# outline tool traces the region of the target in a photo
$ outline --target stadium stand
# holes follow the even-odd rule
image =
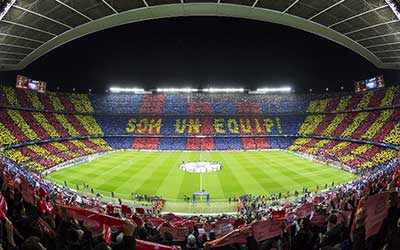
[[[397,192],[400,187],[399,150],[400,143],[399,98],[399,86],[357,94],[341,93],[318,95],[249,95],[245,94],[139,95],[113,94],[99,95],[50,92],[42,94],[0,86],[0,134],[2,175],[1,179],[3,186],[0,198],[0,217],[5,218],[7,235],[1,238],[9,250],[14,246],[22,246],[24,239],[37,235],[36,241],[45,245],[47,249],[65,249],[52,245],[56,242],[71,249],[93,249],[86,246],[88,240],[94,244],[110,243],[112,238],[111,231],[115,233],[124,232],[125,236],[119,241],[123,250],[123,244],[135,244],[138,249],[176,249],[173,244],[184,246],[189,242],[214,248],[238,243],[246,244],[249,249],[258,249],[268,243],[269,250],[279,244],[300,245],[303,238],[296,231],[310,235],[307,245],[318,249],[327,246],[341,245],[342,249],[353,243],[353,249],[380,249],[386,245],[387,249],[396,249],[399,232],[398,225],[399,213]],[[358,174],[360,179],[343,185],[335,186],[324,192],[303,191],[301,199],[290,203],[278,199],[276,194],[265,196],[245,195],[234,199],[238,202],[238,215],[219,217],[195,217],[183,218],[173,215],[159,216],[164,200],[157,198],[151,201],[152,207],[143,212],[139,209],[133,214],[120,214],[123,204],[103,204],[92,197],[77,194],[66,187],[55,186],[39,177],[42,172],[63,163],[93,154],[103,153],[116,149],[157,150],[255,150],[267,148],[289,150],[327,162],[333,162]],[[365,210],[369,207],[377,207],[378,200],[382,209],[381,225],[373,230],[365,221]],[[318,240],[318,232],[326,232],[327,228],[338,227],[345,233],[338,235],[334,242],[328,242],[327,232]],[[219,234],[217,239],[213,238],[220,224],[231,227],[230,232]],[[28,216],[26,227],[19,223],[24,214],[23,210],[38,216]],[[255,234],[259,224],[261,228],[276,228],[275,234],[267,234],[268,229]],[[210,237],[197,237],[200,229]],[[85,223],[75,224],[71,219],[83,220]],[[106,213],[99,212],[101,207],[107,207]],[[174,230],[179,227],[184,233],[178,234]],[[77,236],[86,232],[92,232],[85,237]],[[165,228],[165,222],[176,226]],[[90,222],[87,218],[91,214],[95,217]],[[373,214],[368,214],[370,220],[374,219]],[[71,233],[62,234],[61,229]],[[144,228],[153,228],[150,232]],[[291,249],[308,249],[299,247]]]

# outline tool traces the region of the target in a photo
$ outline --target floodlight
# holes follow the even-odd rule
[[[216,93],[217,92],[227,93],[240,92],[244,92],[244,88],[208,88],[201,90],[204,92]]]
[[[400,4],[394,0],[385,0],[386,2],[392,10],[397,17],[399,20],[400,18]]]
[[[3,18],[9,10],[11,7],[11,6],[15,4],[16,0],[9,0],[9,2],[5,4],[3,11],[0,14],[0,20],[4,19]]]
[[[189,88],[157,88],[156,91],[159,92],[185,92],[183,93],[197,92],[198,90],[199,89]]]
[[[145,93],[145,90],[142,88],[128,88],[114,87],[110,87],[110,92],[115,93],[123,93],[121,92],[128,93]]]
[[[276,88],[258,88],[256,92],[262,93],[279,92],[291,92],[292,90],[292,88],[290,87],[278,87]]]

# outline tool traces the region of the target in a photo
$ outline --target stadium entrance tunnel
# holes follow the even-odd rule
[[[279,24],[306,31],[335,42],[357,53],[365,58],[379,68],[382,68],[386,66],[368,49],[345,35],[325,26],[313,21],[283,12],[275,10],[256,7],[255,4],[247,6],[243,5],[224,3],[183,3],[159,5],[133,9],[100,18],[71,29],[61,34],[46,42],[32,52],[17,64],[10,67],[5,67],[4,70],[18,70],[26,67],[35,60],[56,48],[64,44],[89,34],[110,28],[126,24],[148,20],[173,17],[192,16],[209,16],[232,17],[255,20]]]

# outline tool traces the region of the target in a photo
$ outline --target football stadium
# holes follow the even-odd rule
[[[184,249],[313,250],[400,250],[400,2],[396,0],[69,0],[0,0],[0,231],[0,249],[29,250],[33,249],[78,250]]]

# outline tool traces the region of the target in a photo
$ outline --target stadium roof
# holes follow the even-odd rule
[[[100,30],[128,23],[159,18],[183,16],[224,16],[245,18],[277,23],[304,30],[321,36],[338,43],[358,53],[379,68],[400,69],[400,21],[391,7],[386,3],[391,0],[238,0],[17,0],[0,21],[0,70],[18,70],[24,68],[43,55],[63,44],[80,37]]]

